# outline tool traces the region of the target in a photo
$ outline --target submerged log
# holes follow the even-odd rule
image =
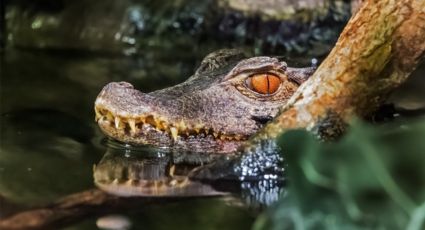
[[[26,230],[31,229],[35,230],[54,229],[58,229],[68,225],[82,220],[90,216],[99,216],[107,214],[111,214],[125,210],[134,209],[138,209],[155,205],[180,201],[188,198],[180,197],[120,197],[112,195],[98,189],[92,189],[72,194],[62,198],[51,204],[22,211],[0,219],[0,229],[5,230]]]
[[[335,130],[318,130],[322,122],[332,120],[335,124],[339,122],[348,123],[356,116],[363,117],[376,109],[387,97],[390,92],[404,82],[415,68],[420,60],[424,56],[425,44],[425,0],[366,0],[348,23],[332,51],[309,80],[301,86],[281,112],[279,116],[255,136],[251,140],[247,146],[247,150],[254,143],[267,139],[273,139],[287,130],[301,128],[317,132],[335,132]]]

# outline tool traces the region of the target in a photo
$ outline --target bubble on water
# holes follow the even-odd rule
[[[112,230],[125,230],[130,229],[131,225],[132,225],[130,220],[126,216],[118,215],[106,215],[108,216],[104,216],[97,219],[96,224],[99,229]]]

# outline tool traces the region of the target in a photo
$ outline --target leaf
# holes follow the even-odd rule
[[[425,119],[411,123],[395,123],[378,126],[367,125],[360,122],[355,122],[347,133],[339,142],[329,143],[321,143],[307,132],[298,130],[289,132],[280,137],[279,142],[280,147],[285,150],[284,155],[288,164],[288,194],[257,219],[254,229],[342,229],[410,229],[425,229]]]

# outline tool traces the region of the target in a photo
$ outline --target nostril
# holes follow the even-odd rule
[[[117,82],[116,84],[120,87],[125,88],[129,88],[133,89],[134,88],[133,85],[127,82],[121,81],[123,82]]]
[[[105,88],[106,90],[117,89],[117,88],[124,89],[134,89],[133,85],[127,82],[121,81],[123,82],[112,82],[106,85]]]
[[[125,92],[129,90],[133,90],[134,89],[133,85],[127,82],[110,82],[112,83],[108,83],[102,90],[98,97],[101,97],[113,95],[117,95],[117,92]]]

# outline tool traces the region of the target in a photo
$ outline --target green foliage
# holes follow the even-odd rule
[[[349,131],[340,141],[333,143],[321,143],[305,131],[292,131],[282,136],[279,140],[279,144],[284,150],[288,165],[288,193],[281,198],[277,204],[272,207],[259,217],[254,225],[254,229],[392,229],[401,229],[416,230],[425,229],[425,119],[414,123],[402,124],[388,124],[378,127],[356,122]]]

